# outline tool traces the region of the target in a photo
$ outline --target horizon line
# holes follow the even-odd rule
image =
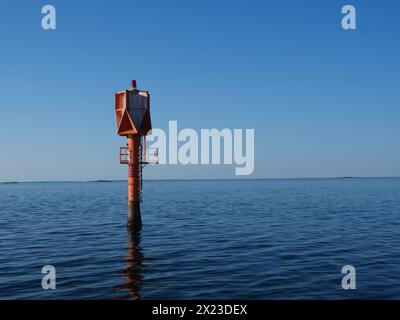
[[[346,179],[396,179],[400,178],[400,176],[341,176],[336,177],[298,177],[276,178],[190,178],[186,179],[182,178],[160,179],[143,179],[143,181],[225,181],[260,180],[311,180]],[[126,182],[128,179],[98,179],[96,180],[47,180],[13,181],[0,181],[0,184],[7,184],[30,183],[87,183],[92,182],[96,183],[119,182]]]

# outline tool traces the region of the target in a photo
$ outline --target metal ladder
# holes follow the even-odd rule
[[[140,162],[139,169],[140,189],[139,195],[140,199],[140,202],[143,202],[142,196],[143,194],[143,170],[146,165],[150,164],[158,164],[158,158],[156,162],[152,162],[146,158],[150,155],[150,153],[148,148],[146,147],[146,143],[144,139],[143,145],[142,143],[139,147],[139,164]],[[158,157],[158,148],[152,148],[155,150],[154,155],[154,156]],[[142,146],[144,145],[145,147]],[[144,149],[145,151],[142,150]]]
[[[142,188],[143,190],[143,169],[145,165],[144,161],[143,160],[143,148],[141,144],[139,147],[139,159],[140,163],[139,167],[139,171],[140,189],[139,195],[141,204],[143,201],[142,197],[143,193]]]

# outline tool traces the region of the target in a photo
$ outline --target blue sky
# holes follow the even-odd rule
[[[140,88],[149,89],[152,95],[152,126],[166,129],[170,120],[177,120],[179,128],[255,128],[255,169],[252,178],[366,176],[400,176],[400,103],[399,77],[400,73],[400,3],[396,1],[177,1],[0,1],[0,181],[126,179],[127,167],[118,163],[118,148],[125,144],[125,139],[116,135],[114,115],[114,92],[128,88],[131,79],[137,79]],[[186,166],[164,165],[145,169],[145,179],[188,178],[235,178],[232,166]],[[57,8],[57,31],[44,31],[41,27],[41,7],[51,3]],[[350,3],[357,8],[357,30],[344,31],[341,27],[341,7]]]

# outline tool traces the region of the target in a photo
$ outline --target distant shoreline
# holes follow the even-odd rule
[[[173,181],[235,181],[250,181],[269,180],[273,181],[280,180],[349,180],[372,179],[400,179],[400,177],[395,176],[381,177],[359,177],[346,176],[342,177],[316,177],[310,178],[306,177],[292,178],[239,178],[207,179],[144,179],[143,181],[147,182],[158,181]],[[127,182],[127,180],[110,180],[102,179],[100,180],[64,180],[34,181],[0,181],[0,184],[7,185],[17,184],[32,183],[108,183],[123,182]]]

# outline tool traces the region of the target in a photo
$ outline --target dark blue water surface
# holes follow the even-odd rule
[[[390,299],[400,298],[400,179],[318,179],[312,180],[184,181],[144,181],[144,201],[142,205],[143,228],[141,232],[130,231],[126,225],[126,182],[38,183],[0,184],[0,298],[5,299],[234,299],[336,299],[367,298]],[[341,268],[346,264],[354,265],[357,273],[357,290],[343,290],[341,286]],[[56,268],[57,282],[56,290],[43,290],[41,268],[48,263]]]

